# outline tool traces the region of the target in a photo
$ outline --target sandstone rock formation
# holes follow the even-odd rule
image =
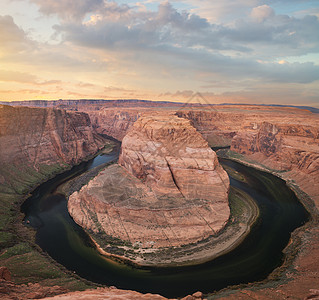
[[[292,179],[306,191],[312,198],[319,208],[319,180],[319,118],[315,116],[311,119],[305,120],[303,125],[299,123],[293,122],[286,123],[280,122],[254,122],[249,125],[245,126],[245,129],[239,132],[232,141],[231,150],[244,155],[253,161],[255,161],[275,171],[283,172],[283,178]]]
[[[98,149],[102,147],[105,141],[94,132],[88,115],[84,113],[72,112],[67,112],[63,110],[53,109],[18,107],[13,107],[0,105],[0,183],[4,186],[12,187],[18,192],[19,186],[31,180],[25,175],[36,176],[36,173],[41,174],[49,174],[54,171],[54,168],[75,164],[80,162],[86,157],[95,153]]]
[[[318,115],[300,109],[253,106],[217,106],[213,111],[211,107],[201,107],[192,109],[175,107],[163,109],[176,113],[180,116],[189,119],[194,127],[214,146],[216,141],[230,145],[233,136],[232,149],[251,160],[267,166],[274,170],[282,170],[282,177],[293,181],[312,198],[316,205],[312,211],[314,220],[318,215],[314,210],[319,208],[317,152],[318,138],[314,132],[318,132]],[[35,174],[42,172],[48,175],[52,170],[40,168],[42,162],[51,162],[53,167],[56,158],[60,163],[65,157],[67,161],[77,161],[76,141],[70,142],[74,146],[69,146],[67,141],[61,138],[62,152],[53,150],[59,148],[50,147],[50,138],[47,129],[44,136],[48,138],[27,147],[34,141],[40,140],[42,124],[47,124],[46,119],[51,118],[51,113],[41,109],[11,108],[0,106],[0,175],[1,221],[16,200],[16,192],[21,194],[20,185],[26,181],[30,187],[44,178]],[[289,280],[272,282],[273,289],[261,284],[257,289],[240,289],[231,296],[228,291],[215,298],[232,299],[245,299],[258,298],[285,299],[289,297],[312,299],[316,297],[319,277],[318,254],[319,232],[318,227],[305,230],[300,236],[301,248],[296,260],[286,274]],[[56,103],[68,109],[87,111],[95,128],[99,131],[121,140],[140,114],[141,108],[120,107],[116,102],[113,108],[105,108],[104,102],[92,107],[87,102],[82,105],[68,103]],[[91,125],[85,114],[60,112],[51,109],[57,121],[52,123],[66,128],[57,132],[59,136],[71,138],[74,124],[76,138],[90,141],[98,147],[100,143],[93,132],[94,142],[90,137]],[[9,282],[0,280],[0,298],[7,299],[7,292],[21,299],[29,299],[64,292],[52,286],[50,293],[44,292],[37,296],[38,285],[24,285],[17,287]],[[34,259],[33,264],[20,264],[17,268],[21,269],[21,274],[30,274],[30,269],[36,267],[37,259]],[[124,181],[110,179],[110,183],[116,193],[124,193],[118,188]],[[44,154],[45,144],[53,149],[52,156]],[[88,130],[84,138],[81,134],[80,124]],[[124,292],[117,290],[118,294],[112,292],[110,297],[122,296]],[[128,177],[132,178],[128,172],[117,166],[119,170]],[[94,153],[94,146],[88,151],[83,148],[83,153]],[[52,106],[47,101],[43,101],[42,106]],[[61,122],[63,116],[68,118],[70,122]],[[10,159],[10,164],[4,164],[4,158]],[[51,280],[43,276],[44,284]],[[148,110],[159,111],[163,108],[153,108]],[[30,176],[37,176],[35,180],[29,181]],[[15,256],[11,261],[20,261]],[[11,201],[4,202],[5,196]],[[35,148],[40,149],[35,156]],[[17,216],[12,214],[10,218],[13,219]],[[309,129],[312,135],[308,137]],[[14,240],[19,239],[14,235]],[[13,298],[8,294],[8,299]],[[27,134],[24,138],[24,130]],[[144,191],[141,187],[140,192]]]
[[[134,291],[128,290],[121,290],[114,288],[100,288],[93,290],[89,290],[81,292],[73,292],[52,297],[46,298],[44,299],[51,300],[74,300],[72,299],[78,300],[82,299],[89,300],[149,300],[170,300],[162,296],[155,294],[142,294]],[[203,295],[201,292],[197,292],[192,295],[188,295],[180,300],[199,300],[203,299]]]
[[[91,121],[94,128],[98,133],[107,135],[121,141],[126,134],[128,130],[141,115],[140,111],[145,111],[145,109],[140,109],[128,108],[124,110],[116,108],[108,108],[103,110],[95,111],[90,111],[88,112],[90,116]]]
[[[191,123],[202,135],[208,142],[211,147],[217,147],[230,146],[232,139],[238,132],[246,130],[253,124],[259,124],[263,122],[271,122],[288,124],[292,123],[299,124],[303,124],[304,120],[312,119],[315,115],[307,110],[303,110],[295,108],[289,108],[258,106],[223,105],[219,106],[208,106],[201,105],[192,107],[191,105],[183,107],[177,107],[166,103],[166,107],[163,103],[155,107],[142,107],[136,108],[135,106],[129,107],[102,107],[97,110],[93,110],[88,107],[84,107],[80,108],[88,113],[91,119],[94,128],[99,132],[113,137],[121,141],[129,129],[140,116],[146,112],[154,114],[158,112],[170,114],[173,113],[182,118],[190,119]]]
[[[215,152],[209,148],[207,143],[190,123],[188,120],[172,115],[161,115],[159,116],[144,116],[137,121],[123,140],[119,163],[122,166],[114,165],[104,170],[79,191],[71,195],[68,203],[69,211],[76,222],[88,230],[96,234],[104,234],[109,240],[114,238],[125,242],[126,246],[131,247],[144,248],[153,251],[162,247],[174,247],[197,242],[215,234],[223,228],[229,217],[228,195],[229,183],[228,175],[219,164]],[[103,250],[109,251],[109,245],[105,244]],[[141,256],[134,261],[143,263]],[[104,243],[102,238],[98,244]]]
[[[167,197],[179,198],[192,200],[194,199],[211,200],[215,208],[222,216],[221,227],[228,218],[229,214],[227,199],[227,194],[229,186],[229,181],[228,176],[219,163],[215,152],[209,148],[207,143],[191,124],[188,120],[171,115],[161,115],[157,116],[145,116],[138,119],[122,141],[121,153],[119,159],[119,164],[126,168],[129,172],[150,187],[160,201]],[[216,225],[220,221],[216,217],[215,221]],[[220,229],[218,225],[216,231]]]
[[[79,299],[92,300],[149,300],[168,300],[168,299],[159,295],[153,294],[142,294],[138,292],[129,290],[121,290],[114,288],[100,288],[93,290],[89,290],[81,292],[73,292],[56,296],[43,299],[50,300],[71,300],[75,299],[75,300]],[[202,298],[197,298],[200,299]]]

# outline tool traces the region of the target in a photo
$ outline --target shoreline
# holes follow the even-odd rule
[[[298,228],[292,232],[291,239],[285,249],[283,250],[286,255],[284,263],[279,267],[275,269],[269,276],[269,277],[261,281],[238,286],[229,287],[218,292],[216,292],[217,297],[221,293],[225,292],[230,293],[235,292],[236,289],[245,287],[246,288],[255,288],[259,287],[268,283],[272,283],[276,285],[287,282],[288,278],[283,278],[281,277],[293,267],[290,259],[287,258],[291,252],[290,256],[292,256],[292,260],[295,260],[296,257],[294,252],[296,248],[300,248],[302,244],[302,241],[296,246],[298,235],[302,234],[305,230],[311,228],[313,225],[313,220],[309,220],[304,226]],[[233,159],[228,157],[224,157],[232,160],[237,161],[244,165],[263,171],[270,173],[284,180],[291,189],[293,187],[285,179],[270,171],[260,166],[243,161],[239,159]],[[300,196],[296,192],[299,201],[303,203]],[[67,273],[72,276],[67,270],[60,270]],[[209,293],[210,297],[216,295],[215,294],[210,294]],[[286,254],[288,250],[290,252]],[[295,191],[295,189],[292,190]]]
[[[41,185],[62,174],[71,170],[71,169],[89,161],[109,147],[114,148],[113,144],[108,143],[99,148],[96,152],[87,156],[77,163],[73,164],[64,164],[60,163],[54,164],[52,168],[53,172],[42,173],[37,182],[31,185],[27,184],[24,192],[20,193],[8,194],[12,199],[12,211],[15,210],[15,216],[9,221],[11,228],[8,232],[15,240],[8,240],[8,245],[2,248],[1,257],[2,266],[6,266],[13,274],[13,279],[17,284],[38,283],[42,284],[42,281],[46,280],[54,283],[71,290],[86,289],[96,287],[100,285],[79,276],[55,260],[36,243],[35,239],[36,229],[22,223],[25,215],[21,210],[22,205],[32,196]],[[18,259],[24,261],[28,256],[31,261],[26,266],[21,268],[20,264],[12,263],[10,260]],[[11,253],[8,258],[4,257],[9,249],[23,249],[21,253]],[[44,279],[42,274],[47,269],[50,277]],[[33,277],[31,279],[24,275],[28,274]],[[2,194],[5,198],[6,194]]]
[[[221,243],[229,241],[227,245],[220,248],[222,249],[216,249],[208,247],[204,250],[196,252],[193,256],[185,254],[186,260],[180,260],[180,262],[172,261],[174,262],[169,262],[153,263],[153,258],[148,260],[144,261],[140,259],[133,260],[121,255],[113,254],[104,250],[98,243],[91,235],[87,233],[90,238],[94,244],[98,252],[103,256],[109,260],[115,263],[121,263],[139,268],[150,268],[152,267],[159,268],[182,267],[200,265],[215,259],[230,252],[240,245],[245,239],[250,232],[253,225],[258,218],[259,214],[259,208],[258,212],[250,216],[251,221],[240,234],[230,237],[228,236],[224,237],[222,232],[219,236],[218,234],[217,238],[222,239]],[[214,239],[215,237],[209,237],[205,240],[207,244],[211,241],[218,243]],[[154,256],[161,255],[154,250]],[[204,241],[200,241],[197,243],[205,243]],[[174,252],[174,249],[167,249],[173,252]],[[209,255],[205,255],[205,253],[210,253]],[[162,249],[165,251],[166,249]]]
[[[247,291],[256,291],[271,288],[269,287],[277,288],[294,280],[291,276],[291,273],[297,271],[298,266],[294,265],[298,258],[300,253],[304,251],[307,244],[303,239],[304,235],[318,226],[319,220],[314,202],[310,196],[297,184],[291,178],[282,176],[283,172],[272,170],[266,166],[264,166],[256,161],[252,162],[247,161],[244,156],[241,158],[232,156],[229,152],[230,150],[221,149],[217,154],[222,158],[237,162],[251,168],[271,174],[283,180],[287,185],[295,194],[301,204],[302,204],[309,214],[309,220],[303,225],[295,229],[291,234],[290,240],[283,250],[283,254],[285,255],[283,263],[272,271],[264,280],[238,285],[234,285],[213,293],[208,294],[208,299],[217,299],[227,297],[245,289]]]
[[[231,214],[223,229],[216,234],[193,243],[173,247],[153,248],[138,248],[128,245],[124,241],[119,245],[111,242],[103,246],[99,243],[100,237],[90,232],[81,226],[96,246],[96,250],[102,255],[108,259],[121,262],[128,265],[132,265],[138,268],[146,268],[155,267],[157,268],[189,266],[197,265],[205,263],[225,254],[230,252],[240,245],[250,232],[259,215],[259,208],[253,199],[245,193],[233,187],[232,186],[229,195],[229,201]],[[73,185],[77,186],[77,182],[83,182],[90,178],[90,174],[86,172],[73,180]],[[69,184],[63,189],[65,194],[69,194]],[[110,252],[107,248],[113,249],[114,253]],[[236,213],[236,208],[239,208],[240,213]]]

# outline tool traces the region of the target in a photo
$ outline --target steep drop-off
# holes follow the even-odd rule
[[[209,148],[207,143],[190,123],[188,120],[180,118],[174,115],[160,115],[158,116],[144,116],[137,120],[123,140],[119,161],[119,165],[114,165],[105,169],[78,192],[71,195],[68,203],[69,211],[75,221],[98,238],[98,242],[106,252],[113,253],[115,241],[125,244],[127,252],[122,255],[140,264],[178,264],[177,260],[170,256],[161,259],[157,252],[163,247],[167,248],[180,246],[198,242],[216,234],[224,227],[229,217],[228,195],[229,185],[228,175],[219,164],[215,152]],[[184,257],[178,261],[182,263],[190,257]],[[149,258],[142,257],[149,254]]]
[[[92,111],[88,112],[94,128],[97,132],[101,134],[105,134],[114,138],[121,141],[126,134],[128,130],[141,115],[140,111],[145,111],[145,109],[139,109],[129,108],[125,109],[113,108],[108,108],[98,111]]]
[[[0,182],[3,190],[4,187],[12,188],[20,194],[20,184],[22,188],[29,180],[28,175],[34,172],[39,173],[50,173],[50,169],[60,166],[72,165],[78,163],[86,157],[95,153],[103,145],[104,140],[95,133],[91,125],[88,115],[84,113],[72,112],[49,108],[50,109],[4,106],[0,105]]]
[[[232,105],[210,106],[200,106],[196,107],[186,106],[180,108],[169,106],[165,107],[162,105],[156,108],[154,107],[143,107],[139,108],[133,107],[129,107],[125,108],[121,107],[102,107],[98,110],[92,110],[88,108],[82,107],[90,116],[93,125],[97,132],[111,136],[121,141],[128,130],[133,124],[142,114],[147,113],[155,114],[158,112],[169,114],[173,113],[182,118],[190,119],[191,123],[202,135],[208,142],[210,146],[217,147],[230,146],[233,137],[239,132],[248,128],[253,124],[259,124],[263,122],[271,122],[288,124],[292,123],[299,124],[303,124],[306,120],[311,119],[316,115],[308,111],[294,108],[282,108],[259,106],[240,106]]]
[[[298,132],[302,127],[308,135],[309,126],[318,131],[318,115],[298,109],[282,108],[271,108],[252,106],[226,107],[187,109],[164,109],[176,112],[180,116],[188,118],[193,124],[213,146],[222,141],[229,145],[233,136],[232,150],[242,154],[252,162],[256,162],[267,166],[274,170],[282,170],[281,175],[289,181],[292,180],[315,201],[317,209],[319,207],[318,182],[318,144],[318,137],[294,135],[294,131]],[[318,227],[309,227],[300,237],[301,247],[291,268],[282,276],[290,279],[283,284],[273,282],[273,289],[262,285],[256,290],[240,290],[232,296],[226,291],[225,299],[243,299],[260,298],[285,299],[289,297],[302,298],[318,296],[318,253],[319,236]],[[5,228],[8,220],[4,216],[10,215],[11,221],[16,213],[15,208],[17,196],[41,180],[47,175],[59,170],[55,163],[46,167],[36,164],[42,161],[51,161],[48,157],[40,155],[41,151],[35,156],[34,147],[20,149],[31,149],[33,159],[29,160],[29,154],[25,152],[17,153],[20,163],[5,164],[1,158],[0,184],[1,188],[1,220],[0,225],[1,229]],[[47,279],[60,277],[61,272],[53,265],[24,243],[15,245],[20,240],[16,236],[16,228],[11,227],[1,232],[0,247],[4,245],[11,245],[9,250],[2,251],[0,256],[1,262],[11,267],[13,279],[24,283],[35,282],[38,275],[48,283],[59,279]],[[98,111],[89,107],[82,109],[89,112],[93,125],[99,131],[122,140],[127,131],[137,118],[140,109],[128,108],[117,108],[103,109],[104,104],[98,104]],[[10,156],[10,151],[14,154],[17,143],[12,136],[13,146],[9,143],[3,144],[2,139],[5,131],[23,141],[24,125],[30,123],[30,114],[23,118],[24,113],[8,115],[8,108],[0,105],[0,148],[0,155]],[[14,132],[6,129],[7,125],[2,116],[5,110],[8,122],[19,129]],[[31,127],[41,128],[35,116]],[[118,186],[117,181],[112,181],[116,192]],[[65,282],[71,282],[69,275],[65,275]],[[39,136],[35,128],[31,136]],[[75,105],[75,109],[82,110],[80,106]],[[282,126],[287,126],[287,131],[282,130]],[[62,160],[58,154],[59,160],[59,167]],[[64,117],[70,115],[63,112]],[[28,167],[23,167],[26,161]],[[312,211],[314,217],[318,214]],[[38,119],[43,121],[43,116]],[[129,113],[127,118],[125,112]]]
[[[44,180],[80,162],[84,159],[95,154],[107,141],[98,136],[93,130],[88,115],[84,113],[69,113],[63,110],[38,108],[14,107],[0,105],[0,266],[7,266],[12,273],[12,279],[18,283],[40,282],[45,281],[45,285],[59,284],[69,288],[84,288],[84,284],[63,272],[49,260],[45,258],[39,251],[35,250],[34,239],[34,232],[27,228],[22,223],[23,216],[20,212],[20,206],[28,193]],[[58,288],[57,287],[56,291],[50,291],[51,296],[62,291]],[[5,293],[10,293],[11,288],[0,289]]]
[[[208,146],[208,144],[190,123],[187,119],[179,118],[174,115],[165,115],[153,116],[142,116],[133,126],[122,141],[122,146],[119,160],[119,164],[126,168],[129,172],[151,188],[159,200],[163,198],[172,196],[180,198],[191,199],[213,200],[215,206],[220,202],[222,206],[227,207],[227,195],[229,187],[229,181],[228,176],[219,163],[216,154]],[[225,213],[225,217],[223,217],[222,224],[226,221],[230,213]],[[224,207],[217,211],[223,211]]]
[[[246,128],[238,133],[232,141],[231,150],[244,155],[252,161],[255,161],[275,171],[280,171],[283,178],[294,180],[298,185],[303,187],[304,191],[311,196],[318,209],[319,205],[319,180],[319,120],[313,118],[312,122],[308,119],[308,124],[304,125],[292,122],[288,123],[272,122],[274,123],[267,122],[247,124]]]

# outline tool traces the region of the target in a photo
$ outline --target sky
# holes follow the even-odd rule
[[[199,92],[211,103],[244,103],[306,105],[319,107],[319,0],[178,0],[164,1],[148,0],[144,1],[72,0],[1,0],[0,13],[0,100],[5,101],[40,99],[142,99],[186,102]]]

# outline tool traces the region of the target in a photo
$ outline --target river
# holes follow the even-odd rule
[[[272,175],[240,164],[229,160],[221,159],[223,165],[236,171],[244,180],[240,180],[230,177],[230,185],[247,192],[256,202],[260,210],[260,215],[252,230],[245,240],[234,250],[227,254],[207,263],[191,267],[157,268],[140,269],[114,262],[100,255],[85,232],[73,221],[68,212],[66,198],[57,192],[57,187],[78,175],[97,166],[112,161],[118,157],[118,150],[106,155],[99,155],[90,161],[81,164],[57,176],[38,187],[20,208],[25,215],[24,223],[36,229],[36,243],[53,258],[68,269],[82,277],[95,282],[119,288],[160,294],[167,297],[180,297],[200,290],[206,294],[232,285],[258,281],[266,278],[274,269],[282,264],[284,257],[282,251],[289,242],[291,232],[306,222],[310,216],[284,181]]]

